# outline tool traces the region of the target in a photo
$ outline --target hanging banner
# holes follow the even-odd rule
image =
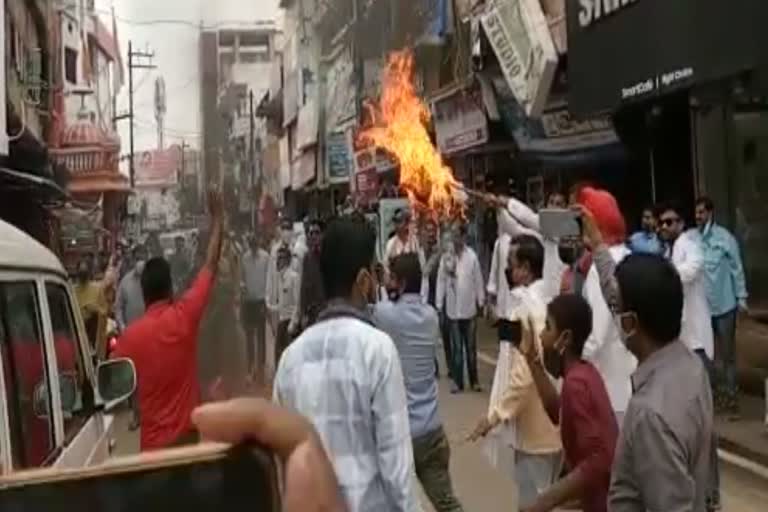
[[[178,182],[178,176],[182,166],[182,160],[181,147],[178,145],[173,145],[164,150],[159,149],[140,153],[135,157],[135,186],[141,188],[159,187],[163,188],[175,186]]]
[[[331,132],[341,124],[357,117],[357,87],[354,81],[354,67],[351,50],[347,45],[338,49],[335,58],[330,65],[326,73],[325,82],[326,87],[325,104],[326,125]]]
[[[506,80],[515,97],[528,117],[538,117],[545,107],[557,65],[557,55],[547,22],[538,0],[493,0],[481,16],[482,25],[497,57]]]
[[[489,141],[489,131],[487,119],[483,109],[483,99],[479,86],[475,85],[469,89],[457,91],[450,95],[432,102],[432,110],[438,148],[445,156],[476,146],[484,144]]]
[[[317,145],[319,125],[319,120],[318,103],[314,98],[310,98],[305,105],[300,108],[298,116],[296,135],[296,147],[299,151]]]
[[[316,151],[312,148],[301,153],[292,163],[291,170],[291,186],[293,190],[300,190],[316,177]]]
[[[281,190],[291,187],[291,157],[288,136],[286,135],[280,139],[279,144],[280,183]]]

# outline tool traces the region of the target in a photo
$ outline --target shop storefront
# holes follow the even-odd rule
[[[605,10],[606,3],[596,0],[568,0],[569,102],[571,112],[581,117],[602,113],[613,114],[618,133],[630,152],[647,163],[645,171],[653,184],[652,200],[683,199],[693,216],[693,198],[706,193],[716,202],[718,220],[732,230],[742,244],[750,294],[750,305],[755,311],[768,310],[768,264],[761,256],[768,248],[768,181],[764,175],[768,164],[768,82],[766,78],[768,47],[765,29],[768,25],[768,3],[763,0],[742,0],[727,2],[716,0],[639,0],[611,3],[617,7]]]

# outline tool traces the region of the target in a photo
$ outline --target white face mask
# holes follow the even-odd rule
[[[636,334],[636,328],[629,331],[624,329],[622,320],[631,316],[637,317],[634,313],[628,312],[630,313],[623,313],[614,315],[614,319],[616,323],[621,341],[626,346],[631,338]]]

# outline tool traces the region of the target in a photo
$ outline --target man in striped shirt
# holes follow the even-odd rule
[[[340,488],[351,512],[380,512],[421,510],[415,492],[414,466],[404,379],[396,347],[388,335],[374,327],[366,313],[367,305],[372,303],[378,286],[373,273],[375,234],[365,220],[340,219],[329,226],[321,245],[320,268],[328,302],[327,308],[319,315],[318,322],[309,328],[287,348],[280,361],[275,379],[274,400],[279,404],[299,412],[312,422],[333,462]]]

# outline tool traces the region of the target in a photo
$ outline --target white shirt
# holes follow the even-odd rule
[[[508,259],[511,237],[508,233],[502,233],[497,239],[494,247],[488,281],[487,288],[488,294],[496,297],[496,302],[494,306],[494,312],[497,318],[507,318],[510,288],[506,276],[506,270],[508,266]]]
[[[279,274],[277,296],[277,303],[268,301],[267,306],[270,310],[277,313],[280,321],[286,321],[293,320],[298,307],[300,291],[300,279],[298,274],[290,265]]]
[[[255,253],[251,249],[246,253],[242,260],[242,278],[246,291],[246,298],[250,300],[259,301],[265,300],[267,288],[267,277],[270,260],[270,256],[264,249],[258,248]]]
[[[517,199],[510,198],[506,209],[498,209],[497,216],[499,230],[507,234],[512,238],[525,234],[533,236],[541,241],[544,249],[543,282],[543,292],[551,299],[560,294],[561,283],[563,274],[568,267],[560,258],[559,251],[559,241],[542,237],[539,231],[540,227],[538,215],[526,205]]]
[[[463,320],[476,318],[478,311],[478,306],[482,306],[485,300],[485,294],[483,278],[478,258],[472,247],[465,246],[461,253],[457,255],[452,250],[441,257],[437,280],[436,301],[438,305],[445,304],[445,311],[449,319],[456,320]]]
[[[706,294],[706,277],[705,273],[703,255],[695,232],[686,232],[678,237],[672,248],[671,255],[667,254],[678,273],[683,284],[684,302],[680,340],[684,342],[691,350],[704,349],[710,359],[714,359],[714,336],[711,324],[710,310]]]
[[[351,317],[338,317],[319,322],[309,328],[286,349],[279,363],[275,378],[273,401],[305,416],[313,423],[334,466],[341,491],[351,512],[421,511],[415,488],[415,474],[404,378],[397,349],[388,335],[362,320]]]
[[[423,269],[425,263],[423,252],[417,238],[411,234],[410,234],[405,242],[402,241],[399,236],[396,235],[390,238],[386,244],[383,265],[388,272],[391,259],[402,254],[411,253],[417,253]]]
[[[605,300],[601,287],[597,270],[593,264],[587,275],[582,293],[592,309],[593,319],[593,330],[586,342],[583,351],[583,357],[593,363],[603,378],[614,412],[623,414],[627,410],[627,406],[632,393],[631,376],[637,367],[637,360],[628,350],[621,339],[615,317]],[[609,248],[611,255],[616,263],[621,262],[631,251],[623,244]]]

